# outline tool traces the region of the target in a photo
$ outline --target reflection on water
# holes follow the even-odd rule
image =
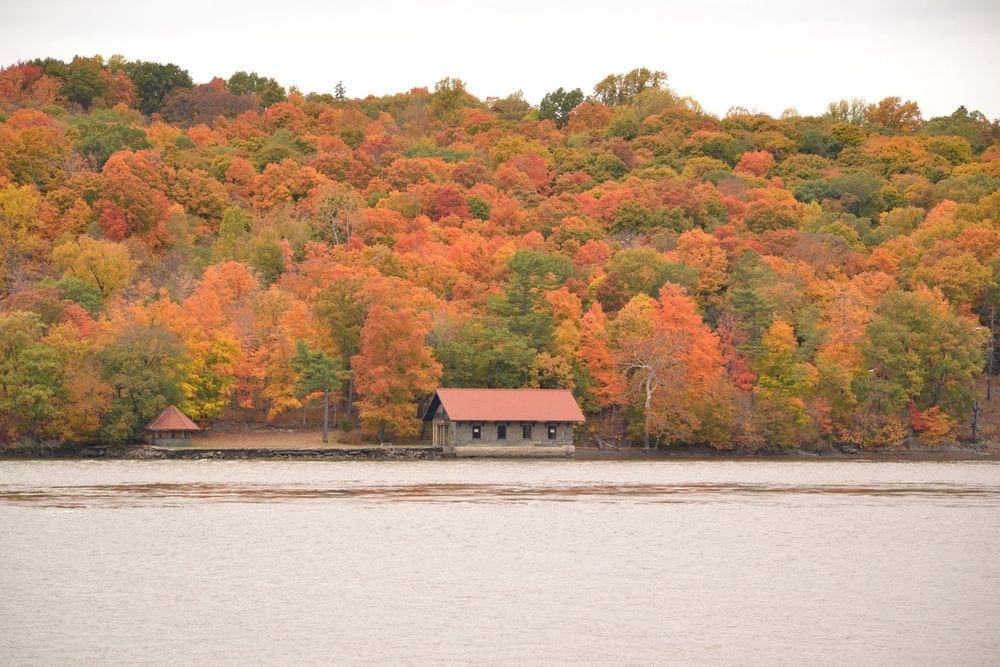
[[[962,497],[992,499],[1000,506],[1000,484],[943,484],[915,483],[843,485],[837,484],[686,483],[668,484],[575,484],[553,483],[538,485],[435,483],[395,485],[376,485],[348,484],[334,487],[317,485],[190,482],[186,483],[142,483],[58,486],[42,488],[20,488],[16,485],[0,485],[0,503],[69,508],[95,506],[165,506],[187,502],[233,502],[272,503],[361,498],[366,500],[392,502],[478,502],[563,501],[698,502],[742,501],[755,496],[804,494],[928,498]]]
[[[996,665],[1000,649],[1000,465],[993,463],[433,461],[383,462],[18,461],[0,463],[0,664],[565,664],[939,664]]]

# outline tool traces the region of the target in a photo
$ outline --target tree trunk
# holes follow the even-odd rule
[[[348,388],[348,396],[346,416],[347,421],[350,423],[352,419],[354,394],[354,390],[353,373],[348,378],[349,385]]]
[[[975,401],[972,412],[973,416],[971,426],[971,435],[973,443],[978,443],[979,438],[978,433],[978,421],[980,409],[978,401]]]
[[[323,409],[323,430],[322,443],[328,443],[329,417],[329,396],[330,392],[328,388],[324,388]]]
[[[987,370],[986,374],[987,378],[987,386],[986,398],[988,402],[992,399],[992,380],[994,369],[995,347],[995,306],[991,306],[990,313],[989,338]]]
[[[645,395],[644,410],[644,432],[643,436],[644,440],[644,449],[650,449],[650,430],[649,419],[652,395],[653,391],[652,386],[652,379],[651,376],[644,382]]]

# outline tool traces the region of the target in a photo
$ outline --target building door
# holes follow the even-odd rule
[[[438,421],[434,423],[432,443],[435,446],[447,446],[448,424],[446,421]]]

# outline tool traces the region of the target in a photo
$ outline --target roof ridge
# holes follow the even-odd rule
[[[563,392],[572,392],[572,389],[560,388],[545,388],[525,387],[519,388],[497,387],[438,387],[436,391],[446,390],[475,391],[540,391]]]

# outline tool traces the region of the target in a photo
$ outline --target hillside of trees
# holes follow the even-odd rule
[[[131,442],[155,413],[174,402],[199,422],[292,423],[331,390],[340,419],[402,439],[418,434],[417,406],[436,386],[571,387],[590,420],[581,433],[639,446],[706,445],[721,449],[834,446],[889,447],[915,437],[925,443],[997,437],[992,379],[1000,288],[1000,122],[960,106],[949,116],[924,119],[916,103],[895,98],[834,101],[820,117],[786,111],[779,119],[736,107],[719,119],[669,88],[666,74],[642,69],[607,76],[590,91],[555,89],[534,107],[519,93],[480,101],[457,78],[394,95],[354,99],[338,83],[329,94],[304,93],[247,71],[196,85],[182,67],[112,56],[17,63],[0,70],[0,440]]]

